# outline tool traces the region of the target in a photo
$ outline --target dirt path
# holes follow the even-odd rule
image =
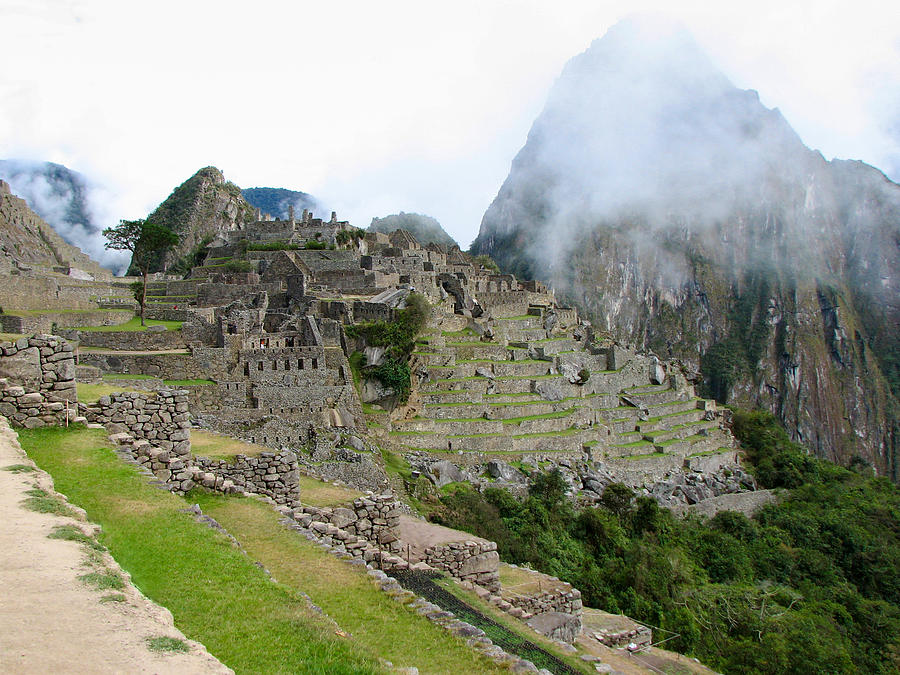
[[[422,559],[425,549],[432,546],[445,544],[453,542],[472,541],[486,544],[487,540],[465,532],[449,528],[406,515],[401,515],[398,530],[399,537],[402,542],[410,546],[411,562],[416,562]],[[403,556],[407,554],[404,549]]]
[[[165,609],[151,602],[128,582],[123,591],[96,591],[77,578],[90,571],[85,548],[78,542],[47,538],[58,525],[74,525],[92,537],[97,527],[83,520],[31,511],[21,506],[27,491],[37,486],[52,493],[52,479],[44,472],[37,470],[18,473],[3,469],[14,465],[34,466],[21,449],[5,418],[0,415],[0,672],[12,674],[51,673],[114,673],[201,674],[233,672],[207,653],[203,645],[187,640],[173,625],[171,614]],[[158,652],[150,650],[147,640],[159,637],[168,637],[186,641],[190,649],[188,653]],[[101,563],[127,577],[107,553]],[[122,593],[124,601],[101,601],[102,597]]]

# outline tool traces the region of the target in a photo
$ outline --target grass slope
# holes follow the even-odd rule
[[[334,626],[312,611],[299,593],[288,585],[273,582],[221,534],[194,521],[183,509],[187,502],[148,485],[143,477],[115,457],[102,430],[66,429],[21,430],[20,441],[30,456],[53,476],[57,489],[68,495],[71,501],[86,509],[90,519],[103,525],[103,542],[144,593],[173,612],[177,626],[190,638],[203,642],[211,652],[239,673],[379,673],[377,651],[335,634]]]

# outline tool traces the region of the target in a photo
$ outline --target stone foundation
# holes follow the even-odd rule
[[[232,462],[207,458],[198,456],[194,458],[197,467],[204,471],[222,479],[230,481],[238,488],[244,491],[257,493],[269,497],[279,505],[299,506],[299,473],[296,455],[292,452],[284,451],[278,453],[270,452],[263,452],[257,457],[249,457],[242,455],[237,455]],[[210,478],[204,477],[202,485],[209,487]]]
[[[423,561],[436,569],[445,571],[457,579],[471,582],[492,592],[500,591],[499,568],[499,556],[496,542],[482,542],[464,541],[445,544],[430,547],[425,550]]]

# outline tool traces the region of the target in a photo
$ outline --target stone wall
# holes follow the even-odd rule
[[[80,347],[95,347],[104,349],[141,351],[185,349],[187,345],[180,331],[158,330],[152,327],[148,331],[92,331],[64,330],[59,332],[67,339],[77,341]]]
[[[272,498],[278,505],[299,506],[299,472],[296,455],[289,451],[275,452],[263,452],[257,457],[238,455],[231,461],[211,459],[198,456],[194,458],[196,466],[212,476],[203,476],[200,481],[203,486],[214,488],[214,483],[219,478],[230,481],[237,487],[246,492],[254,492]]]
[[[533,572],[533,576],[540,581],[538,591],[530,593],[518,593],[513,588],[503,589],[502,596],[504,600],[532,615],[536,615],[548,612],[557,612],[581,617],[583,608],[580,591],[569,584],[556,578]]]
[[[33,337],[0,344],[0,413],[6,416],[14,426],[33,428],[48,425],[64,424],[77,418],[76,402],[77,398],[73,349],[70,344],[58,336],[40,334]]]
[[[126,433],[137,439],[147,440],[155,446],[179,456],[189,455],[191,418],[187,391],[163,389],[155,393],[131,392],[102,396],[94,406],[80,405],[89,421],[102,424],[115,433]]]
[[[432,546],[425,549],[423,561],[436,569],[446,571],[452,576],[463,581],[469,581],[493,592],[500,591],[499,568],[499,556],[496,542],[485,542],[463,541]]]
[[[401,552],[402,545],[397,536],[397,530],[401,513],[401,504],[393,493],[371,494],[356,499],[349,507],[323,508],[308,506],[299,507],[293,515],[297,521],[321,533],[325,532],[323,526],[329,526],[362,539],[364,543],[368,543],[384,551],[395,553]]]
[[[51,332],[56,329],[75,325],[110,326],[127,322],[134,314],[129,310],[103,310],[97,309],[89,311],[69,312],[61,312],[45,311],[40,314],[19,316],[11,314],[0,314],[0,327],[4,332],[30,334]]]

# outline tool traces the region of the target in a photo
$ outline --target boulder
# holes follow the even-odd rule
[[[544,612],[533,617],[527,621],[528,625],[539,633],[552,639],[570,643],[574,641],[581,632],[581,620],[575,615],[558,612]]]
[[[518,483],[527,481],[527,478],[516,468],[500,460],[491,460],[487,466],[487,470],[490,476],[496,479],[506,482],[514,482]]]
[[[447,460],[441,460],[430,465],[427,470],[427,476],[437,487],[441,487],[450,483],[468,480],[467,475],[458,467]]]

